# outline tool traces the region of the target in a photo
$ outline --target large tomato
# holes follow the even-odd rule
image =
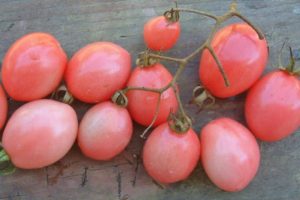
[[[164,51],[168,50],[173,47],[176,43],[180,35],[180,23],[178,22],[171,22],[167,20],[164,16],[160,16],[153,18],[146,23],[144,27],[144,40],[148,48],[152,50],[159,51]]]
[[[92,107],[84,116],[80,123],[78,137],[78,143],[81,150],[85,155],[91,158],[98,160],[108,160],[112,158],[122,152],[128,144],[131,138],[133,130],[132,120],[126,108],[121,107],[117,105],[107,101],[107,102],[100,103]]]
[[[146,141],[143,150],[143,161],[145,169],[152,178],[161,183],[172,183],[180,181],[185,179],[189,176],[196,166],[199,160],[200,154],[200,142],[198,137],[192,129],[190,129],[184,133],[177,133],[171,130],[167,122],[166,122],[155,128]]]
[[[15,111],[9,120],[4,130],[2,139],[3,147],[6,152],[15,166],[20,168],[29,169],[39,168],[47,166],[61,159],[70,149],[75,141],[78,127],[78,123],[76,114],[73,108],[66,104],[51,100],[42,99],[30,102],[22,106]]]
[[[201,130],[201,160],[205,171],[212,182],[222,189],[228,191],[240,191],[246,187],[254,177],[259,167],[260,155],[259,148],[255,138],[248,129],[239,123],[229,118],[220,118],[209,123]]]
[[[71,59],[68,65],[65,75],[66,84],[71,94],[76,98],[84,102],[93,103],[101,102],[107,100],[118,90],[123,88],[126,84],[126,82],[130,74],[131,64],[131,58],[129,53],[121,47],[113,43],[107,42],[97,42],[88,45],[79,50]]]
[[[242,23],[237,23],[226,26],[218,32],[217,32],[212,41],[211,45],[223,66],[225,72],[230,82],[230,86],[226,87],[224,80],[220,72],[214,59],[208,50],[204,50],[202,54],[199,69],[200,80],[204,87],[216,97],[225,98],[239,94],[245,91],[255,83],[261,75],[266,66],[268,55],[267,43],[265,39],[260,40],[257,34],[249,25]]]
[[[155,115],[159,94],[157,93],[147,91],[135,90],[131,90],[126,94],[128,98],[129,102],[128,107],[130,113],[133,119],[137,122],[145,126],[149,125],[153,119]],[[132,87],[142,87],[158,89],[163,87],[170,83],[173,77],[165,67],[161,64],[156,64],[150,67],[142,68],[136,67],[129,78],[127,86]],[[173,89],[169,87],[169,89],[162,93],[160,103],[159,111],[158,116],[154,124],[156,126],[166,121],[168,117],[170,112],[176,112],[178,108],[178,103]]]
[[[8,108],[8,104],[6,95],[1,85],[0,86],[0,129],[2,129],[5,123],[7,116]]]
[[[11,46],[4,57],[2,68],[2,79],[4,87],[10,97],[18,101],[30,101],[42,98],[48,95],[56,89],[62,80],[67,63],[67,57],[60,44],[52,35],[45,33],[32,33],[22,37]]]
[[[276,141],[284,138],[296,131],[300,124],[300,82],[295,76],[283,71],[275,71],[266,75],[253,86],[247,95],[245,107],[245,114],[248,126],[257,138],[266,141]]]

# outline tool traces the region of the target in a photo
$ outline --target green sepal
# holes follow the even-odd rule
[[[2,150],[1,148],[0,153],[0,176],[4,176],[9,175],[15,172],[16,170],[16,168],[11,161],[9,157],[3,148]]]

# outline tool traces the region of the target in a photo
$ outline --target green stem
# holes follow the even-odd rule
[[[169,84],[162,88],[157,89],[155,88],[138,87],[131,86],[127,87],[122,91],[126,94],[128,91],[133,90],[138,90],[152,92],[157,93],[161,93],[168,89],[171,85],[171,83],[169,83]]]
[[[291,47],[289,47],[290,61],[288,65],[286,66],[280,65],[279,69],[280,69],[290,74],[290,75],[294,75],[299,76],[300,74],[300,69],[296,69],[298,68],[294,65],[296,64],[295,58],[293,54],[293,51]],[[279,58],[280,58],[280,63],[281,61],[281,56],[283,47],[282,47]]]
[[[180,63],[184,62],[184,60],[179,58],[172,57],[159,55],[157,54],[149,53],[149,55],[148,53],[149,57],[163,60],[168,61],[170,61]]]
[[[224,80],[226,86],[229,87],[230,83],[229,85],[229,81],[228,78],[224,70],[224,68],[221,62],[215,52],[211,46],[208,46],[206,47],[210,53],[213,57],[217,64],[218,68],[221,73]]]
[[[280,67],[283,67],[282,58],[283,50],[285,46],[286,42],[286,40],[285,40],[279,52],[278,61],[278,63]]]
[[[239,18],[245,22],[255,30],[258,35],[260,40],[264,39],[264,35],[262,31],[257,27],[249,20],[244,16],[237,12],[233,12],[233,16],[235,16]]]
[[[172,10],[182,12],[187,12],[196,14],[204,16],[211,18],[215,20],[217,20],[217,17],[214,15],[204,11],[194,10],[195,9],[181,8],[175,8]]]
[[[179,67],[175,74],[173,79],[170,84],[170,86],[175,86],[175,84],[177,80],[181,74],[184,70],[186,66],[187,63],[181,63],[179,66]]]
[[[195,50],[189,55],[184,58],[185,61],[189,61],[190,60],[198,54],[199,54],[202,49],[203,51],[204,46],[205,48],[206,43],[203,43],[202,45]]]
[[[173,85],[173,89],[176,96],[177,101],[179,105],[179,112],[180,114],[189,125],[190,128],[192,125],[191,121],[187,114],[186,113],[181,100],[178,90],[175,85],[174,87]]]
[[[159,94],[158,99],[156,106],[156,108],[154,116],[150,124],[143,132],[140,136],[141,138],[146,139],[145,135],[146,135],[148,131],[152,128],[154,124],[157,119],[159,112],[160,105],[161,99],[161,94]]]
[[[289,47],[290,57],[290,64],[289,64],[287,69],[292,73],[294,73],[295,69],[295,60],[292,49],[293,48]]]

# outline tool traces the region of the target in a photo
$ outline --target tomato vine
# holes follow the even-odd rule
[[[155,52],[148,50],[141,52],[138,56],[136,63],[138,67],[150,67],[156,63],[158,63],[162,60],[176,63],[179,65],[171,82],[165,86],[157,89],[142,87],[127,87],[116,92],[113,96],[112,100],[118,104],[126,107],[128,103],[126,93],[131,90],[138,90],[159,93],[155,114],[151,123],[140,136],[144,139],[146,134],[152,127],[157,118],[160,104],[160,100],[162,93],[171,88],[174,90],[179,106],[177,114],[171,113],[168,120],[169,122],[170,128],[178,133],[184,133],[192,126],[192,122],[185,110],[183,106],[177,86],[177,81],[180,76],[186,67],[188,62],[203,50],[207,49],[213,57],[224,80],[224,84],[229,87],[230,83],[220,60],[211,45],[212,40],[214,36],[224,22],[234,17],[239,18],[253,28],[261,40],[265,38],[261,30],[257,27],[248,19],[239,12],[237,8],[237,4],[235,1],[230,4],[228,11],[222,15],[218,16],[208,12],[192,9],[182,8],[174,7],[164,13],[164,17],[171,23],[177,22],[180,17],[180,13],[184,12],[197,14],[198,15],[207,17],[215,21],[213,28],[212,28],[208,37],[201,45],[190,54],[183,58],[179,58],[162,55],[161,52]],[[193,92],[193,102],[201,107],[207,99],[211,100],[212,105],[215,101],[212,95],[202,87],[197,86]]]

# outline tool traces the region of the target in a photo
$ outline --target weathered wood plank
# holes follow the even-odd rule
[[[136,124],[135,136],[125,152],[109,162],[97,162],[83,157],[76,146],[72,150],[63,160],[52,166],[38,170],[19,170],[14,175],[6,177],[0,177],[0,199],[22,199],[26,200],[43,199],[136,199],[204,199],[241,200],[264,199],[279,199],[300,200],[300,130],[285,140],[273,144],[259,142],[261,149],[261,166],[255,179],[244,191],[237,193],[227,193],[220,190],[213,185],[204,173],[200,165],[187,181],[171,185],[163,189],[156,185],[147,175],[142,166],[141,161],[134,156],[139,154],[142,142],[137,135],[144,129]],[[116,42],[130,51],[135,59],[138,52],[144,49],[142,38],[143,25],[150,17],[161,14],[172,5],[173,1],[148,0],[104,0],[100,1],[92,0],[81,1],[77,0],[0,0],[0,57],[2,58],[10,45],[19,37],[29,32],[38,31],[50,32],[58,38],[69,56],[86,44],[94,41],[105,40]],[[263,29],[269,42],[270,50],[270,61],[267,69],[272,70],[272,65],[276,65],[276,58],[280,47],[285,39],[289,40],[298,53],[300,49],[300,0],[241,0],[238,1],[241,12]],[[198,78],[197,71],[199,58],[194,58],[180,80],[181,92],[187,110],[194,120],[194,128],[198,133],[203,125],[212,119],[222,116],[228,116],[244,123],[243,110],[245,94],[226,100],[218,100],[214,107],[198,113],[196,107],[186,103],[190,100],[192,88],[198,84]],[[194,15],[184,14],[181,19],[183,31],[179,42],[176,47],[169,55],[181,57],[188,54],[206,39],[211,22]],[[183,0],[179,1],[180,7],[199,8],[219,14],[225,12],[231,0]],[[74,107],[80,119],[90,105],[75,102]],[[22,104],[10,101],[10,114]],[[170,70],[174,73],[174,66],[167,64]]]

